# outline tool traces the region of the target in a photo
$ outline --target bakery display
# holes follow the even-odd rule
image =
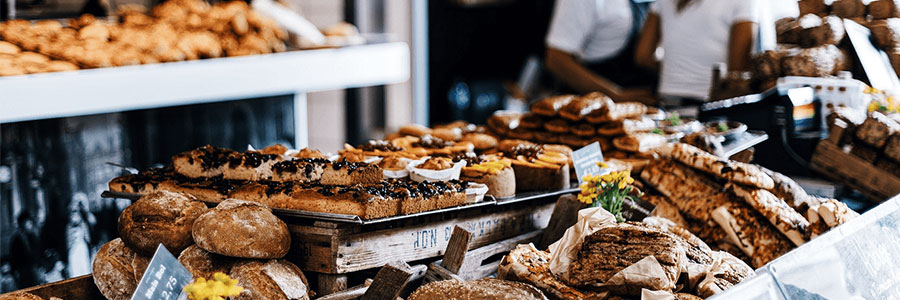
[[[253,10],[247,3],[239,1],[212,4],[196,0],[171,0],[156,6],[148,13],[138,9],[124,8],[117,12],[118,16],[115,20],[103,20],[90,15],[68,20],[65,25],[57,21],[47,20],[32,23],[27,21],[13,20],[0,23],[0,36],[5,43],[13,44],[24,51],[18,52],[7,44],[0,47],[4,53],[17,52],[9,55],[14,58],[14,64],[0,64],[3,75],[15,75],[33,73],[168,62],[232,56],[239,56],[286,51],[287,33],[273,21]],[[28,58],[36,54],[45,56],[40,60]]]

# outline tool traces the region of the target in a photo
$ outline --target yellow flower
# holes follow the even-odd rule
[[[225,273],[218,272],[213,275],[213,280],[209,281],[203,278],[199,278],[189,285],[185,286],[184,290],[188,295],[190,299],[197,300],[224,300],[224,297],[237,295],[244,291],[242,287],[236,285],[238,281],[230,278]]]
[[[601,168],[608,168],[608,165],[603,162],[597,162],[597,164],[596,165]]]

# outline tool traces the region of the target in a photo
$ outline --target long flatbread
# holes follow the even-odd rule
[[[773,189],[768,190],[777,197],[783,200],[796,211],[801,212],[805,211],[810,205],[811,198],[797,182],[785,175],[760,166],[761,170],[772,178],[775,185]]]
[[[760,188],[768,190],[774,188],[775,184],[771,177],[765,174],[759,167],[749,164],[736,162],[721,158],[693,146],[683,143],[676,143],[673,147],[671,153],[672,158],[691,167],[729,181]]]
[[[768,190],[748,188],[737,185],[732,185],[731,188],[737,196],[743,198],[745,202],[766,218],[777,229],[789,239],[797,246],[801,245],[806,242],[805,236],[810,224],[808,220],[790,206],[783,200],[778,198]]]
[[[649,165],[642,171],[641,176],[643,180],[665,196],[687,217],[709,223],[712,222],[710,215],[715,208],[721,205],[726,199],[722,197],[722,187],[705,176],[671,160],[662,160]]]
[[[795,246],[762,216],[757,213],[746,204],[740,201],[730,201],[713,211],[712,217],[728,234],[730,242],[736,245],[749,257],[754,268],[758,268],[791,250]]]

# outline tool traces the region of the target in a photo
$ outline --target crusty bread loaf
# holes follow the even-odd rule
[[[884,152],[884,156],[894,160],[896,162],[900,162],[900,133],[894,133],[888,140],[885,147]]]
[[[428,283],[420,287],[409,296],[408,300],[427,300],[434,299],[463,300],[496,299],[500,300],[507,299],[512,300],[547,299],[540,290],[531,285],[519,282],[487,278],[465,282],[461,282],[453,280],[448,280]]]
[[[237,152],[228,149],[218,148],[208,145],[196,149],[180,153],[172,157],[174,167],[176,172],[183,175],[191,178],[208,177],[214,177],[222,175],[224,170],[229,162],[229,157]]]
[[[201,215],[207,211],[206,205],[191,196],[165,191],[158,191],[143,196],[125,209],[118,219],[118,230],[124,243],[136,252],[148,256],[152,256],[156,250],[158,245],[163,244],[171,253],[179,253],[193,243],[191,232],[194,221]]]
[[[864,17],[866,11],[866,7],[862,0],[835,0],[831,5],[832,13],[839,17],[851,19],[856,18]]]
[[[880,149],[887,143],[888,139],[891,135],[896,133],[900,134],[900,124],[881,113],[877,112],[872,112],[869,117],[856,131],[856,137],[861,141],[869,145]]]
[[[11,292],[13,293],[0,294],[0,300],[42,300],[44,299],[40,297],[33,294],[22,292]]]
[[[804,49],[787,49],[785,55],[782,60],[782,67],[785,76],[824,77],[834,75],[845,69],[848,61],[847,54],[834,45],[828,44],[822,46]]]
[[[103,245],[95,256],[92,266],[93,278],[95,284],[103,296],[111,300],[126,300],[130,299],[132,294],[140,281],[140,277],[136,277],[135,266],[135,257],[140,256],[140,254],[135,253],[124,244],[121,239],[117,238]],[[146,265],[142,267],[146,270]]]
[[[549,269],[550,253],[546,251],[541,251],[534,247],[531,243],[519,245],[503,258],[498,268],[497,275],[498,279],[518,281],[533,285],[539,289],[551,299],[560,299],[569,300],[603,298],[595,292],[579,290],[558,279]]]
[[[900,13],[898,13],[896,4],[895,4],[894,0],[875,0],[870,2],[867,7],[868,14],[874,19],[885,19],[900,16]]]
[[[236,259],[209,252],[195,245],[192,245],[182,251],[178,258],[179,262],[184,265],[187,270],[192,274],[194,278],[203,278],[208,279],[213,277],[213,274],[217,272],[228,273],[236,261]]]
[[[316,294],[311,290],[305,276],[297,266],[285,260],[270,260],[268,261],[247,261],[239,263],[231,268],[230,276],[239,282],[237,283],[245,289],[237,296],[230,297],[235,300],[282,300],[309,299]]]
[[[215,208],[198,217],[193,226],[192,235],[197,245],[205,250],[219,254],[234,257],[267,259],[274,258],[280,258],[287,254],[290,246],[290,235],[285,223],[273,215],[270,209],[259,203],[235,199],[226,199]]]

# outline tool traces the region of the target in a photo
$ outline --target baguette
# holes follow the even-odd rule
[[[799,212],[805,211],[811,198],[797,182],[785,175],[760,166],[760,169],[772,178],[775,185],[775,187],[769,191],[777,197],[784,200],[790,207]]]
[[[789,239],[797,246],[801,245],[806,242],[804,237],[807,236],[809,221],[781,199],[778,198],[773,194],[767,190],[746,188],[738,185],[732,185],[731,188],[736,195],[744,199],[747,204],[768,219],[771,224]]]
[[[684,164],[720,178],[733,182],[768,190],[774,188],[774,181],[758,167],[754,165],[726,160],[720,158],[693,146],[682,143],[677,143],[673,145],[671,153],[672,158]]]

